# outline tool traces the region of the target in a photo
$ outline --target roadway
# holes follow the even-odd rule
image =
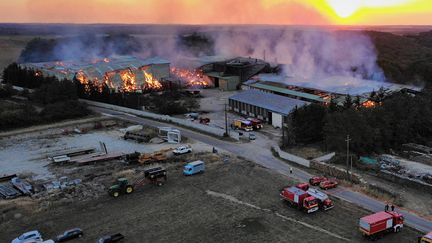
[[[278,172],[289,177],[295,178],[300,181],[308,181],[312,175],[301,169],[297,168],[293,168],[293,174],[290,173],[290,165],[274,157],[270,149],[275,142],[267,139],[268,141],[263,141],[258,145],[253,142],[249,143],[231,142],[212,137],[195,131],[169,124],[169,126],[178,128],[184,136],[210,145],[218,149],[222,149],[233,154],[243,157],[264,167]],[[327,192],[328,194],[374,212],[383,211],[385,203],[360,193],[351,190],[345,187],[340,186]],[[168,124],[125,113],[97,107],[91,107],[93,110],[103,114],[109,116],[139,124],[157,127],[167,126]],[[415,214],[403,209],[396,209],[404,215],[406,225],[426,233],[432,231],[432,222]],[[261,136],[257,139],[266,139]]]

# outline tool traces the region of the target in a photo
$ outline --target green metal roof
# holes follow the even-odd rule
[[[263,84],[259,83],[257,83],[250,85],[250,86],[255,88],[267,90],[276,92],[289,95],[303,98],[319,102],[324,102],[324,99],[319,96],[307,93],[300,92],[283,88],[278,87],[270,85]]]
[[[239,76],[224,76],[220,75],[223,73],[219,72],[209,72],[204,74],[210,77],[213,77],[222,79],[230,81],[237,81],[239,80]]]

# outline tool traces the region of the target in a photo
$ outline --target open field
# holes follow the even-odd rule
[[[0,34],[0,48],[1,52],[0,59],[0,70],[2,70],[8,65],[13,62],[16,62],[21,52],[25,47],[28,41],[36,37],[34,36],[23,36],[19,35],[1,36]]]
[[[369,213],[351,204],[337,200],[335,208],[327,212],[318,212],[309,216],[290,207],[279,200],[278,190],[286,185],[294,183],[287,178],[249,162],[231,157],[228,163],[222,162],[222,155],[200,153],[181,158],[188,161],[200,158],[205,161],[207,169],[204,174],[188,177],[181,176],[181,168],[184,163],[174,162],[164,165],[168,171],[168,181],[163,187],[157,187],[149,185],[139,189],[133,194],[114,199],[102,191],[96,192],[98,196],[78,199],[64,196],[62,201],[55,196],[33,200],[24,198],[1,202],[3,220],[0,226],[0,242],[8,242],[21,233],[33,229],[39,229],[46,239],[52,237],[69,228],[80,227],[85,231],[85,237],[74,242],[93,242],[102,235],[120,232],[126,236],[125,242],[297,242],[363,242],[357,226],[358,218]],[[95,166],[84,166],[76,170],[69,168],[60,171],[82,177],[91,171],[92,173],[107,174],[105,180],[98,181],[105,186],[109,186],[115,175],[129,175],[136,168],[109,162]],[[388,235],[379,242],[413,242],[419,233],[406,227],[400,235],[392,234]],[[91,183],[83,180],[83,184]]]

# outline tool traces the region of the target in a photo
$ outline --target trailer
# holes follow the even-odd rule
[[[325,211],[330,209],[334,207],[333,201],[329,198],[327,194],[316,189],[311,188],[307,190],[307,193],[312,196],[313,196],[318,199],[319,204],[319,208]]]
[[[280,195],[283,200],[287,202],[292,206],[296,207],[300,210],[304,211],[308,213],[312,213],[318,210],[319,206],[318,199],[313,196],[310,195],[306,192],[294,186],[292,187],[285,188],[281,191]]]
[[[167,174],[166,170],[160,167],[156,167],[144,171],[144,177],[130,184],[126,178],[118,178],[114,184],[109,188],[108,193],[112,196],[116,198],[123,194],[130,194],[134,192],[135,188],[148,184],[152,184],[162,186],[167,179]]]
[[[385,233],[390,232],[400,232],[404,225],[404,219],[403,215],[394,211],[389,212],[381,211],[361,218],[359,221],[359,229],[363,236],[368,238],[375,239],[381,236]]]

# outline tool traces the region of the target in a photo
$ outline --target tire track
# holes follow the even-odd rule
[[[308,228],[324,233],[341,240],[345,241],[350,242],[350,240],[344,237],[324,229],[304,222],[295,219],[290,217],[285,216],[277,212],[274,212],[276,216],[288,221],[298,224],[300,224]],[[261,207],[242,201],[232,196],[225,194],[212,191],[208,190],[205,191],[208,195],[228,200],[234,203],[242,205],[259,210],[266,212],[272,212],[270,209],[261,208]]]

